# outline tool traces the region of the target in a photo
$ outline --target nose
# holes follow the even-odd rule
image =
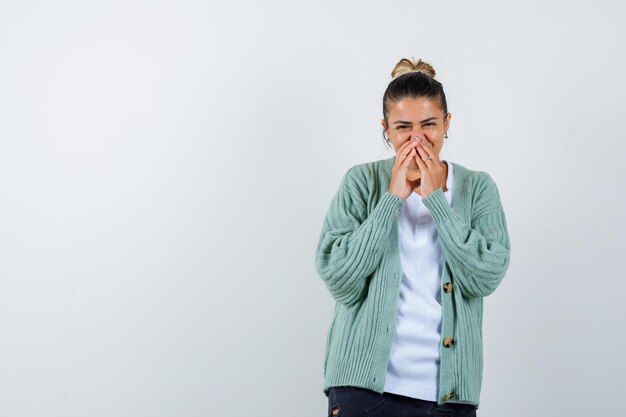
[[[409,140],[410,140],[414,137],[425,139],[425,137],[422,131],[420,130],[415,129],[410,132]]]
[[[416,136],[420,136],[418,137],[424,138],[423,131],[421,128],[422,127],[414,127],[411,131],[411,137]]]

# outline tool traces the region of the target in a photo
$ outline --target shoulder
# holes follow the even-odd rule
[[[477,218],[485,214],[503,210],[499,191],[493,176],[489,173],[483,170],[470,169],[456,163],[454,167],[463,179],[462,182],[463,192],[467,193],[472,206],[473,217]]]
[[[358,188],[362,191],[366,190],[371,183],[376,182],[390,173],[390,168],[393,163],[393,158],[387,158],[373,161],[355,164],[349,167],[344,175],[343,182],[347,185]]]
[[[481,194],[485,191],[497,192],[497,186],[493,177],[487,172],[483,170],[473,169],[452,161],[451,162],[455,171],[455,175],[458,175],[471,183],[472,190]]]

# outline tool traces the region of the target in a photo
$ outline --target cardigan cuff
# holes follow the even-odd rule
[[[400,208],[406,204],[406,201],[387,190],[379,202],[377,207],[377,209],[379,205],[382,211],[381,215],[386,219],[390,213],[397,215]]]
[[[453,216],[454,212],[452,208],[448,202],[443,191],[440,186],[438,189],[434,191],[422,200],[423,204],[428,208],[434,220],[439,223],[446,220],[450,220]]]

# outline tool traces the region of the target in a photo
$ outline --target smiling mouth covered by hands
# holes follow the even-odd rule
[[[431,142],[427,140],[425,134],[424,137],[414,136],[411,138],[412,146],[415,146],[411,153],[419,167],[421,175],[417,184],[420,188],[420,194],[425,198],[439,188],[446,192],[447,165],[440,160],[438,155],[434,151]]]

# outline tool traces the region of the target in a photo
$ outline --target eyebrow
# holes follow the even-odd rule
[[[412,124],[412,122],[408,121],[403,121],[402,120],[394,122],[394,124],[400,124],[398,123],[407,124]],[[435,119],[437,119],[437,117],[432,117],[425,119],[419,122],[422,123]]]

